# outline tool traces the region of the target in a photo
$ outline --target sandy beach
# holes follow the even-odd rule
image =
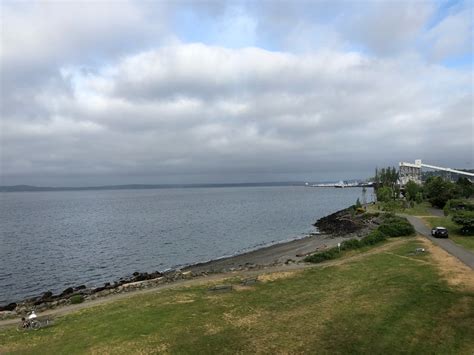
[[[347,239],[350,236],[335,237],[331,235],[320,234],[318,235],[313,235],[287,242],[277,244],[257,249],[253,251],[203,263],[200,263],[183,268],[182,271],[191,271],[196,274],[204,272],[222,272],[231,271],[244,268],[253,268],[301,261],[307,255],[336,245],[343,240]]]

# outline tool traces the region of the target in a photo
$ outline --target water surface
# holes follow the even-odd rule
[[[47,290],[59,292],[68,287],[83,284],[90,286],[99,285],[129,275],[135,271],[162,271],[168,268],[209,260],[285,240],[299,238],[314,228],[310,225],[318,218],[353,204],[363,194],[359,188],[338,189],[326,188],[286,187],[243,187],[89,191],[33,192],[0,193],[0,304],[38,295]]]

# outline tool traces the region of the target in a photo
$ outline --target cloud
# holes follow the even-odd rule
[[[449,57],[470,53],[472,54],[474,37],[473,39],[474,28],[472,21],[472,9],[465,9],[449,15],[441,21],[428,32],[425,35],[427,43],[430,43],[430,53],[433,59],[439,61]]]
[[[346,38],[356,41],[374,53],[386,55],[395,53],[406,50],[408,48],[413,48],[418,37],[434,12],[435,8],[433,4],[428,2],[374,2],[364,11],[355,13],[355,15],[350,17],[346,26],[344,26]]]
[[[399,157],[416,158],[421,151],[431,158],[459,156],[455,162],[463,165],[472,145],[469,99],[465,93],[470,84],[469,78],[458,73],[435,65],[429,66],[412,58],[396,60],[376,59],[353,53],[329,52],[299,55],[281,52],[271,52],[256,48],[232,49],[200,44],[180,44],[124,57],[119,61],[94,71],[71,67],[62,70],[64,94],[56,88],[35,95],[35,102],[44,114],[43,120],[20,122],[12,117],[5,117],[3,128],[4,153],[2,157],[5,177],[11,181],[22,175],[98,175],[123,176],[133,172],[144,175],[153,175],[152,181],[159,182],[168,175],[206,174],[210,180],[214,176],[226,176],[236,180],[247,174],[274,172],[280,174],[317,174],[317,170],[336,170],[356,159],[372,164]],[[450,114],[456,114],[456,121],[449,118]]]
[[[357,174],[371,174],[373,167],[421,158],[434,164],[472,168],[473,152],[472,71],[442,66],[442,59],[470,50],[462,49],[473,30],[466,22],[466,11],[448,12],[431,26],[427,26],[437,7],[430,3],[366,3],[363,8],[351,2],[307,2],[226,3],[219,2],[166,4],[124,1],[111,8],[105,3],[2,2],[1,63],[1,184],[31,183],[64,184],[193,182],[295,179],[342,178]]]

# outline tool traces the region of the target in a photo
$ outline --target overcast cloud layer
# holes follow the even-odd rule
[[[459,168],[473,168],[473,3],[389,2],[303,2],[228,3],[216,2],[174,3],[112,2],[6,2],[1,3],[1,184],[78,185],[141,183],[242,182],[254,181],[321,180],[370,176],[374,167],[421,158],[428,163]]]

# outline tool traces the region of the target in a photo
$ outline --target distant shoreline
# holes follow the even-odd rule
[[[24,185],[0,186],[0,192],[20,192],[65,191],[112,190],[134,190],[157,189],[189,188],[210,188],[243,187],[250,187],[295,186],[304,186],[304,182],[273,182],[251,183],[219,183],[197,184],[138,184],[116,185],[93,186],[85,187],[44,187]]]

